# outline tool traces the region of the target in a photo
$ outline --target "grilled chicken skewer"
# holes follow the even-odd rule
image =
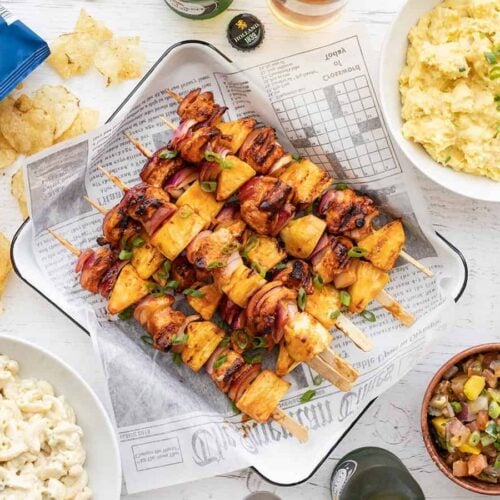
[[[261,370],[260,365],[246,363],[238,353],[225,346],[220,346],[225,336],[225,332],[212,323],[204,321],[197,321],[192,317],[187,317],[182,313],[171,308],[174,300],[171,296],[148,297],[138,303],[134,312],[134,318],[152,335],[155,349],[163,350],[172,343],[165,344],[163,339],[172,338],[183,340],[172,347],[176,352],[180,352],[184,362],[196,372],[207,364],[207,372],[221,391],[228,394],[239,410],[260,423],[273,419],[303,443],[308,440],[308,431],[279,408],[277,405],[291,385],[269,370]],[[112,265],[111,251],[100,247],[96,252],[89,250],[81,251],[52,230],[48,229],[49,233],[74,255],[78,257],[77,272],[81,272],[80,279],[82,286],[93,293],[106,275],[105,267],[100,264],[97,268],[89,266],[89,258],[95,257],[91,265],[95,266],[104,254]]]

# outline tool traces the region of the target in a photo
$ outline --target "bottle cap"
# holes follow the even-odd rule
[[[228,39],[231,45],[237,49],[243,51],[249,51],[254,49],[260,45],[264,37],[264,27],[261,21],[253,15],[248,13],[244,13],[236,16],[231,20],[228,26],[227,33]]]

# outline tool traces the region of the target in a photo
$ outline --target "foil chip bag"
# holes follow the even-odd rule
[[[50,51],[47,43],[18,19],[13,14],[0,4],[0,100],[3,98],[49,56]]]

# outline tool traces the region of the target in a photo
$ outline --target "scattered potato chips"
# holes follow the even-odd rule
[[[77,136],[88,132],[96,128],[98,124],[99,118],[99,112],[95,110],[88,108],[81,108],[76,118],[71,126],[58,138],[56,142],[61,142]]]
[[[95,56],[94,62],[97,68],[107,79],[107,86],[129,79],[137,78],[141,76],[145,62],[145,55],[143,51],[139,46],[140,41],[139,37],[120,37],[111,40],[102,45]]]
[[[113,34],[102,22],[96,20],[91,16],[83,9],[81,9],[79,17],[76,24],[75,29],[76,32],[85,33],[89,34],[95,41],[99,42],[103,42],[112,38]]]
[[[28,218],[29,214],[27,205],[25,188],[24,177],[22,169],[20,169],[14,173],[11,179],[11,192],[12,196],[16,199],[23,218],[24,220]]]
[[[17,153],[3,136],[0,132],[0,169],[5,168],[11,165],[16,159],[18,155]]]
[[[4,234],[0,233],[0,299],[3,294],[6,284],[7,278],[12,268],[10,257],[10,242]]]
[[[79,99],[63,86],[54,86],[44,85],[35,92],[33,99],[36,105],[54,117],[56,121],[56,127],[54,137],[56,139],[60,137],[64,132],[70,128],[77,117],[79,112]]]
[[[26,95],[22,94],[16,101],[11,97],[6,98],[0,102],[0,131],[11,146],[14,149],[19,153],[28,154],[32,154],[53,144],[56,127],[56,121],[54,117],[42,108],[38,107],[34,101]]]

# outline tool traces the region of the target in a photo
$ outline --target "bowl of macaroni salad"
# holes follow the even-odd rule
[[[32,344],[9,337],[0,336],[0,498],[39,500],[65,500],[112,499],[119,498],[121,486],[121,474],[119,454],[114,431],[109,419],[102,405],[88,385],[67,365],[49,353]]]

